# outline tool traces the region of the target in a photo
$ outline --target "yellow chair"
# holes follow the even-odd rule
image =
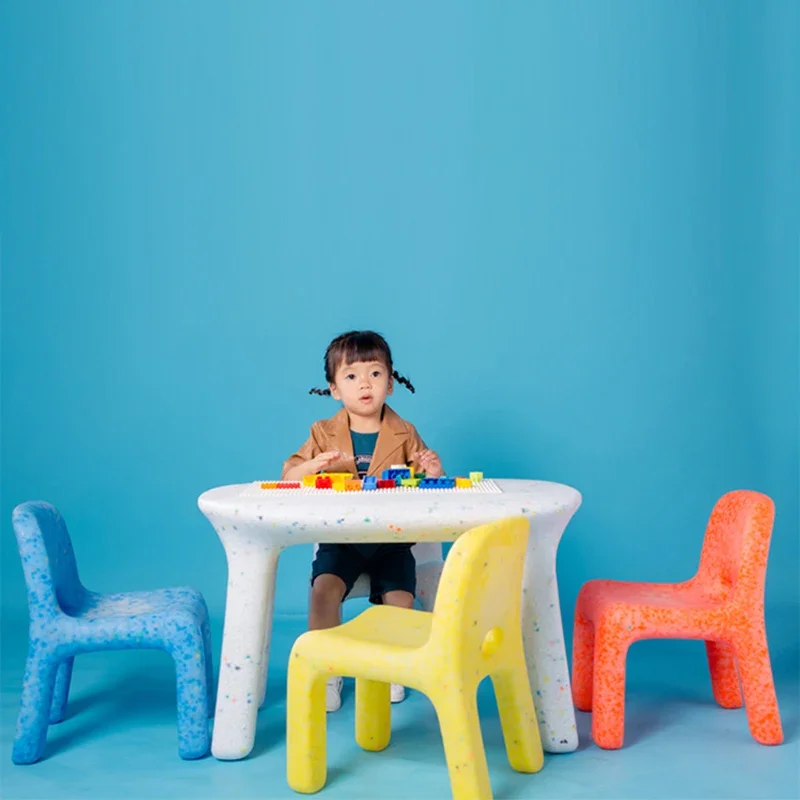
[[[477,688],[482,679],[490,675],[494,686],[509,763],[516,771],[534,773],[543,766],[543,753],[524,658],[521,628],[521,590],[529,523],[521,516],[474,528],[459,538],[447,557],[433,613],[382,606],[373,607],[346,624],[330,629],[305,633],[296,640],[289,661],[287,709],[287,780],[296,792],[315,793],[327,782],[325,684],[330,674],[356,677],[356,741],[365,750],[380,751],[388,746],[391,733],[390,686],[392,682],[416,689],[430,697],[439,718],[454,800],[491,800],[492,795],[477,709]]]

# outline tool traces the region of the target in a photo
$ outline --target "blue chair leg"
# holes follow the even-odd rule
[[[65,659],[59,664],[56,676],[52,705],[51,706],[49,720],[50,724],[56,724],[62,721],[65,715],[68,699],[74,660],[74,656]]]
[[[205,651],[202,632],[198,627],[196,634],[182,646],[171,651],[176,666],[177,696],[178,738],[179,756],[183,759],[196,759],[207,755],[210,746],[209,717],[209,697],[207,684]]]
[[[203,647],[205,658],[206,679],[208,696],[208,715],[213,717],[215,706],[216,686],[214,678],[213,657],[213,651],[211,635],[210,622],[207,615],[202,625]]]
[[[46,652],[31,650],[28,656],[24,677],[15,737],[12,750],[12,761],[17,764],[30,764],[39,760],[44,752],[57,672],[59,663],[51,652]]]

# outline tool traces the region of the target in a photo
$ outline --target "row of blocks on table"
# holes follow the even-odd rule
[[[469,478],[444,476],[435,478],[415,475],[413,468],[393,468],[383,471],[383,477],[367,476],[362,479],[354,478],[352,473],[340,473],[318,474],[307,476],[300,482],[261,482],[261,488],[265,490],[275,490],[298,489],[304,487],[342,491],[365,491],[396,488],[401,487],[427,489],[466,489],[483,480],[483,472],[471,472]]]

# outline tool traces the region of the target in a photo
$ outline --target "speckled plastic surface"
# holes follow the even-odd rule
[[[464,491],[418,492],[321,492],[314,494],[269,491],[242,496],[251,484],[221,487],[202,494],[197,503],[212,524],[225,549],[228,566],[228,585],[222,655],[211,753],[222,759],[244,759],[254,746],[257,709],[263,695],[266,678],[278,556],[289,545],[328,542],[452,542],[472,527],[519,514],[529,519],[530,531],[522,589],[522,633],[529,679],[536,705],[543,747],[550,752],[569,752],[577,749],[578,739],[571,695],[556,577],[556,553],[562,534],[581,501],[581,494],[569,486],[541,481],[497,480],[498,493],[472,493]]]
[[[210,742],[208,716],[212,706],[213,676],[209,621],[205,601],[200,593],[188,587],[104,595],[88,591],[80,582],[71,541],[63,518],[53,506],[40,501],[20,504],[13,512],[13,525],[27,585],[30,620],[28,654],[12,755],[16,764],[30,764],[43,757],[48,727],[64,718],[75,655],[102,650],[129,649],[161,649],[173,656],[177,677],[178,717],[178,752],[182,759],[202,758],[208,751]]]
[[[622,747],[624,736],[625,694],[625,664],[628,647],[636,640],[658,638],[705,639],[714,697],[722,708],[741,708],[743,690],[748,722],[753,737],[762,744],[775,745],[784,741],[767,644],[764,614],[764,590],[769,547],[775,510],[771,498],[752,491],[738,491],[726,494],[717,502],[708,524],[697,575],[687,581],[675,584],[636,583],[594,579],[581,588],[576,607],[573,646],[573,689],[575,704],[580,710],[593,712],[592,736],[596,744],[609,750]]]

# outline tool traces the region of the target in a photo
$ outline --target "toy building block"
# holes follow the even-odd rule
[[[391,468],[383,471],[383,480],[389,480],[408,479],[412,477],[411,470],[407,467],[400,467],[398,468]]]
[[[362,483],[361,480],[355,479],[347,479],[344,484],[344,491],[361,491],[362,487]]]
[[[368,491],[377,489],[377,478],[374,476],[367,476],[363,478],[362,486],[362,490]]]
[[[442,476],[438,478],[426,478],[421,480],[420,488],[426,488],[431,489],[435,488],[440,489],[447,489],[455,487],[455,479]]]
[[[482,472],[470,472],[469,479],[474,483],[478,483],[484,480],[484,476]]]
[[[265,490],[269,490],[273,489],[280,488],[277,482],[261,482],[261,489]]]
[[[420,479],[416,478],[408,478],[406,479],[402,479],[401,484],[404,487],[413,488],[417,488],[420,483]]]
[[[319,476],[315,474],[311,474],[313,475],[308,475],[303,477],[302,482],[303,486],[308,487],[315,487],[316,481]]]
[[[296,489],[300,488],[301,484],[297,482],[279,482],[276,486],[277,489]]]
[[[318,489],[331,489],[333,484],[332,479],[328,476],[319,475],[321,476],[317,476],[315,486]]]
[[[461,477],[455,479],[456,488],[470,488],[472,485],[472,480],[465,478],[459,478]]]
[[[320,474],[324,477],[331,478],[333,481],[338,480],[343,480],[350,479],[354,477],[352,473],[326,473],[324,472]]]
[[[379,479],[377,482],[377,489],[389,489],[396,488],[396,481],[388,479]]]

